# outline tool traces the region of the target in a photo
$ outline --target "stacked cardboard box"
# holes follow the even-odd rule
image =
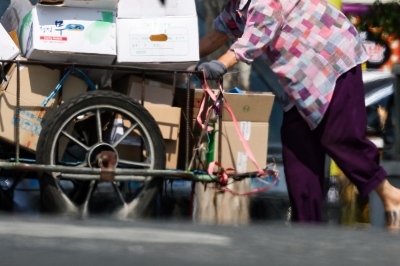
[[[80,1],[76,0],[65,0],[61,5],[45,5],[50,1],[43,1],[35,6],[29,6],[26,4],[27,0],[13,0],[10,6],[6,11],[2,19],[3,25],[7,25],[7,31],[17,31],[22,55],[28,59],[33,60],[52,62],[68,62],[102,64],[111,64],[116,56],[116,31],[115,27],[116,9],[117,0]]]
[[[222,128],[219,128],[219,122],[213,125],[215,130],[208,134],[204,134],[200,140],[203,130],[196,120],[203,95],[203,91],[198,89],[196,90],[190,90],[190,105],[188,121],[190,130],[189,139],[189,159],[193,157],[193,152],[197,152],[198,156],[192,166],[198,170],[206,170],[209,162],[214,161],[218,161],[224,168],[234,168],[239,172],[249,172],[257,170],[253,162],[249,159],[237,132],[233,121],[229,113],[225,109],[222,114]],[[225,99],[231,107],[234,114],[238,122],[238,126],[243,134],[248,144],[260,167],[265,167],[267,156],[267,145],[268,139],[269,119],[274,99],[274,95],[270,93],[248,93],[243,94],[229,93],[225,93]],[[182,108],[182,113],[185,114],[187,91],[183,89],[176,91],[175,100],[175,105]],[[180,146],[180,154],[179,167],[184,169],[186,166],[186,143],[182,142]],[[205,109],[212,105],[212,101],[208,97],[205,103]],[[218,153],[219,147],[218,136],[221,132],[221,154]],[[181,139],[186,139],[186,131],[181,129]],[[185,119],[181,119],[182,128],[186,123]],[[204,114],[200,117],[205,120]]]
[[[164,7],[159,0],[140,0],[136,1],[126,0],[120,0],[118,4],[117,31],[117,64],[152,64],[152,67],[165,67],[164,63],[169,62],[168,68],[186,68],[199,61],[199,42],[198,35],[197,14],[194,0],[184,1],[167,0]]]
[[[32,151],[36,151],[38,139],[42,128],[46,123],[48,119],[55,110],[57,106],[58,94],[44,107],[40,107],[43,101],[55,88],[60,80],[60,71],[40,66],[33,65],[27,66],[22,65],[20,68],[20,87],[21,91],[20,96],[20,146]],[[17,80],[16,67],[10,67],[7,73],[8,80],[1,83],[0,88],[0,138],[11,143],[15,143],[16,113]],[[63,94],[62,99],[65,101],[78,94],[83,93],[87,90],[87,83],[77,78],[70,76],[65,82],[63,86]]]
[[[124,94],[139,102],[143,102],[144,107],[146,108],[156,121],[160,129],[166,148],[166,167],[170,169],[177,169],[178,156],[179,138],[181,113],[181,109],[177,107],[171,107],[172,103],[174,90],[172,85],[162,83],[146,79],[142,84],[142,79],[133,75],[129,75],[114,85],[113,90]],[[127,159],[134,160],[141,151],[136,148],[137,144],[132,143],[130,144],[127,143],[120,147],[118,151],[127,155],[130,154]],[[133,131],[131,138],[135,134]]]

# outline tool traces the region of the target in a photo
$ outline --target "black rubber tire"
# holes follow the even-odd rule
[[[166,159],[165,147],[161,132],[156,122],[152,116],[142,105],[130,98],[120,93],[107,91],[98,90],[84,93],[68,100],[59,107],[48,120],[41,132],[38,142],[36,154],[36,160],[37,164],[51,164],[50,152],[56,133],[67,119],[84,108],[101,104],[117,106],[135,115],[147,130],[154,147],[154,160],[153,169],[165,169]],[[56,179],[49,173],[42,173],[39,179],[41,192],[41,204],[43,212],[58,213],[64,213],[71,209],[71,204],[76,205],[69,200],[57,185]],[[155,200],[162,191],[163,182],[162,178],[148,178],[141,191],[137,197],[139,201],[135,208],[133,216],[145,217],[153,214],[154,210]]]

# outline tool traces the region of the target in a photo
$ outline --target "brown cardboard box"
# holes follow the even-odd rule
[[[230,106],[235,116],[237,121],[265,122],[268,122],[271,112],[275,96],[271,93],[267,92],[262,93],[258,92],[257,93],[251,92],[245,92],[244,94],[230,93],[225,93],[224,95],[226,100]],[[232,121],[230,114],[225,110],[223,112],[223,121]]]
[[[21,91],[20,96],[20,143],[22,147],[35,151],[38,139],[43,126],[54,111],[56,107],[57,96],[50,100],[46,107],[40,107],[42,102],[54,89],[57,85],[60,79],[60,71],[54,70],[41,66],[31,65],[29,66],[21,66],[20,71],[20,87]],[[16,69],[14,69],[6,86],[2,86],[0,90],[0,138],[11,143],[15,143],[15,130],[17,78]],[[67,79],[63,87],[63,100],[67,100],[76,95],[85,92],[87,88],[86,82],[70,75]]]
[[[212,141],[211,136],[203,136],[199,149],[199,157],[194,166],[193,169],[200,170],[207,170],[207,161],[211,155],[210,161],[215,161],[220,162],[224,168],[233,168],[237,170],[237,172],[249,172],[257,170],[245,151],[243,145],[235,128],[233,122],[227,121],[222,121],[222,131],[221,161],[219,161],[218,155],[218,138],[219,130],[217,124],[214,136],[214,145],[209,145]],[[268,123],[255,122],[238,122],[240,128],[259,166],[262,168],[266,167],[267,155],[268,135],[269,125]],[[194,151],[198,146],[201,130],[200,126],[193,120],[189,145],[189,162],[192,157]],[[183,141],[180,146],[180,153],[179,168],[184,169],[185,165],[185,161],[186,147]],[[209,151],[214,146],[214,152],[209,153]],[[181,130],[181,139],[184,139],[184,135]],[[212,154],[214,154],[214,159],[212,159]]]
[[[148,104],[143,105],[150,113],[156,121],[160,129],[165,143],[166,153],[166,168],[172,169],[176,169],[178,160],[179,137],[180,125],[181,113],[181,109],[177,107],[173,107],[162,105]]]
[[[164,142],[166,150],[166,168],[173,169],[177,169],[179,141],[180,120],[180,116],[181,112],[180,108],[163,105],[145,104],[144,106],[150,113],[156,121],[160,129]],[[122,147],[117,149],[117,150],[121,149],[121,153],[129,158],[123,158],[125,159],[134,160],[138,158],[137,153],[132,145],[122,145],[128,147]],[[134,150],[130,156],[128,151],[130,147]],[[130,122],[124,122],[124,126],[128,128],[131,126],[125,124]]]
[[[222,124],[222,130],[221,165],[225,168],[234,168],[239,173],[258,171],[246,152],[236,130],[233,122],[223,121]],[[267,157],[268,135],[269,123],[251,122],[238,122],[240,128],[260,168],[266,168]],[[215,142],[214,161],[218,161],[218,139],[217,135],[219,130],[217,130]]]
[[[170,106],[172,106],[173,100],[173,92],[174,94],[173,86],[168,84],[163,83],[147,79],[145,79],[144,84],[144,88],[143,97],[145,103],[160,104]],[[142,78],[134,75],[129,75],[113,85],[113,89],[116,91],[126,95],[139,102],[141,102],[142,98]]]
[[[233,111],[238,121],[239,126],[242,130],[257,161],[261,167],[265,167],[267,153],[268,131],[268,123],[274,99],[274,95],[270,93],[250,93],[240,94],[226,93],[225,96]],[[223,114],[222,146],[221,161],[224,168],[240,168],[236,171],[244,172],[256,170],[253,164],[248,157],[244,150],[229,113],[225,110]],[[189,125],[190,130],[189,149],[189,159],[191,159],[194,150],[197,146],[201,130],[200,126],[194,118]],[[201,141],[203,149],[200,154],[200,162],[195,165],[203,167],[196,170],[206,170],[207,166],[207,157],[210,155],[207,149],[207,145],[211,140],[205,135]],[[182,141],[180,147],[180,159],[178,164],[180,168],[185,168],[186,148],[185,141]],[[218,161],[218,137],[219,131],[217,122],[213,145],[208,148],[214,147],[214,161]],[[181,120],[181,140],[186,139],[186,133],[185,129],[186,121]]]
[[[147,79],[145,80],[144,107],[147,109],[157,122],[163,137],[165,144],[167,160],[166,158],[166,167],[172,169],[176,169],[178,160],[179,136],[181,113],[181,109],[177,107],[172,107],[174,90],[172,85],[167,84]],[[141,102],[142,94],[142,78],[134,75],[130,75],[113,85],[113,90],[122,93],[139,102]]]

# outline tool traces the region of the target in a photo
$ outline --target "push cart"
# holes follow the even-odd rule
[[[89,203],[95,190],[106,185],[116,193],[114,198],[118,203],[114,213],[120,217],[149,215],[155,200],[162,189],[164,180],[184,180],[206,182],[214,182],[223,186],[227,177],[231,180],[240,180],[244,178],[261,176],[258,172],[238,174],[234,172],[224,172],[224,178],[220,177],[222,169],[211,172],[195,170],[193,163],[196,152],[190,157],[192,147],[189,146],[190,128],[188,118],[181,128],[185,134],[185,159],[186,170],[165,169],[166,160],[165,145],[158,125],[152,116],[143,105],[143,96],[141,101],[136,101],[121,93],[108,90],[98,90],[85,74],[85,69],[99,69],[113,72],[134,74],[142,77],[142,96],[144,92],[144,81],[149,75],[166,74],[176,83],[177,77],[186,77],[187,89],[186,110],[182,110],[189,118],[190,98],[190,80],[193,75],[201,76],[202,72],[124,66],[58,63],[11,60],[1,62],[2,66],[14,64],[17,78],[15,115],[15,157],[1,160],[0,167],[3,171],[14,172],[14,183],[9,189],[13,189],[26,172],[35,173],[40,183],[41,205],[43,210],[55,213],[72,213],[85,216],[89,214]],[[59,104],[41,129],[35,152],[26,151],[20,144],[21,120],[21,99],[20,68],[26,65],[40,65],[60,69],[62,75],[60,82],[54,90],[43,102],[41,107],[45,107],[49,100],[57,95]],[[88,84],[89,90],[62,103],[62,86],[69,75],[81,75]],[[119,145],[129,140],[140,146],[139,156],[134,159],[128,159],[119,153]],[[275,170],[267,168],[265,174],[277,176]],[[120,130],[114,125],[117,117],[122,122],[119,126]],[[21,156],[22,152],[26,154],[32,154],[32,158]],[[214,113],[213,119],[217,121],[218,113]],[[143,184],[137,187],[137,181]],[[3,71],[2,77],[6,78]],[[217,98],[222,99],[222,94]]]

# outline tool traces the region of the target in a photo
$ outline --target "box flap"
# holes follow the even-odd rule
[[[147,17],[150,18],[170,16],[197,16],[196,8],[194,0],[166,0],[164,5],[161,4],[161,1],[157,0],[120,0],[118,4],[118,18],[143,18]]]
[[[150,103],[157,104],[161,104],[171,106],[173,101],[173,92],[174,94],[173,86],[171,85],[147,79],[145,79],[144,85],[144,89],[145,89],[143,94],[145,102]],[[114,87],[114,91],[115,90],[129,96],[136,101],[141,102],[142,96],[142,78],[134,75],[130,75],[121,81],[117,83]]]
[[[61,6],[70,7],[89,8],[111,10],[112,10],[116,11],[118,3],[118,0],[39,0],[39,5],[46,5]]]
[[[40,106],[43,101],[57,86],[60,80],[60,70],[54,70],[41,66],[33,65],[27,66],[21,65],[20,72],[20,78],[21,98],[35,106]],[[78,94],[85,92],[88,85],[85,81],[82,80],[70,75],[65,81],[63,87],[63,92],[62,97],[64,101],[69,99]],[[16,68],[14,68],[8,85],[6,91],[11,95],[15,96],[17,88]],[[46,107],[53,106],[57,97],[57,96],[50,100]],[[43,79],[44,75],[47,79]]]
[[[14,31],[12,30],[18,31],[19,28],[22,20],[34,7],[30,2],[29,0],[11,0],[11,2],[7,9],[5,11],[3,15],[0,20],[1,23],[7,32],[9,32]]]
[[[176,107],[172,107],[163,105],[147,104],[145,103],[144,107],[149,111],[156,121],[161,131],[163,138],[164,139],[177,140],[178,138],[180,123],[181,113],[181,109]]]
[[[12,60],[16,58],[19,55],[20,51],[19,49],[12,38],[2,25],[0,25],[0,41],[1,39],[0,46],[0,60]]]
[[[233,113],[238,121],[264,122],[268,122],[270,117],[271,112],[275,96],[271,93],[258,93],[246,92],[245,94],[225,93],[225,98],[229,104],[231,108]],[[225,121],[233,121],[229,113],[224,109],[222,120]]]

